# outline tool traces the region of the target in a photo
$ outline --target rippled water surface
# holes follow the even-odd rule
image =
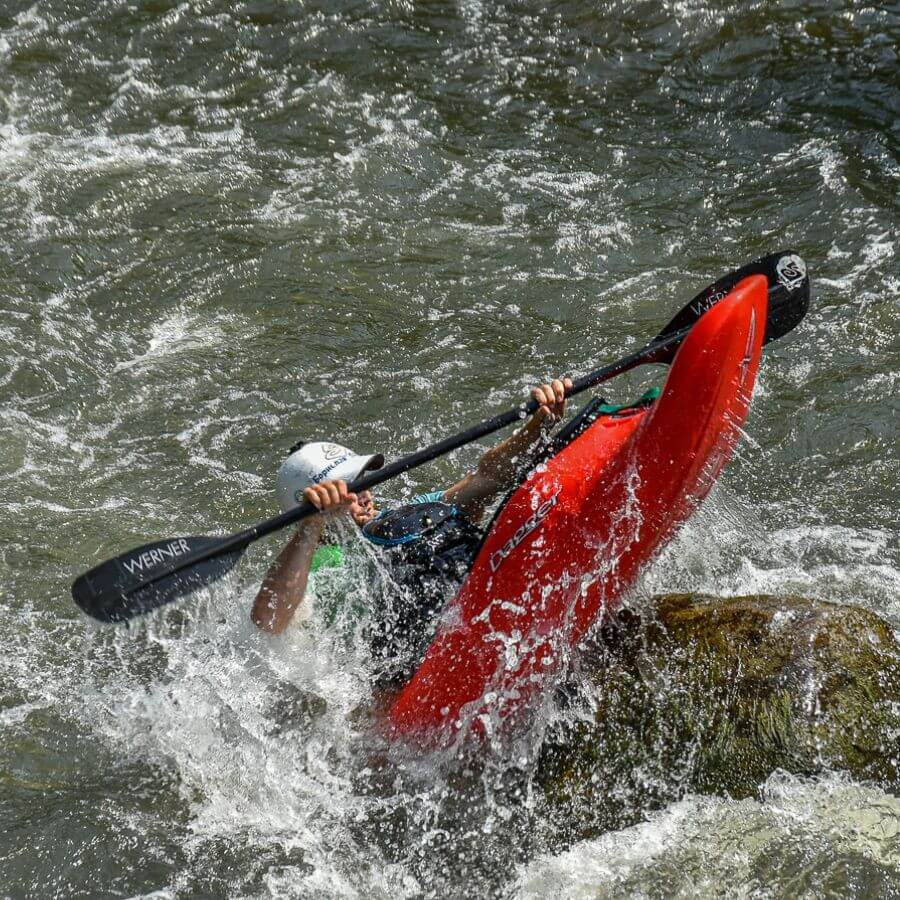
[[[0,460],[0,893],[11,896],[627,896],[896,894],[900,889],[898,799],[838,773],[813,781],[775,773],[752,801],[690,795],[624,829],[563,848],[548,832],[526,772],[539,734],[476,774],[436,760],[379,765],[356,711],[370,700],[364,647],[327,629],[297,629],[268,642],[252,631],[246,612],[276,541],[254,547],[233,577],[194,601],[125,630],[91,626],[70,603],[69,582],[87,566],[152,537],[233,530],[274,513],[273,471],[297,437],[325,436],[397,456],[511,405],[536,380],[563,371],[582,373],[643,343],[701,286],[752,256],[793,245],[810,263],[815,305],[799,330],[767,350],[745,442],[703,513],[647,574],[638,592],[680,589],[719,593],[790,592],[868,606],[900,628],[898,211],[900,187],[900,8],[897,4],[652,2],[558,3],[96,0],[0,1]],[[470,447],[389,487],[394,498],[446,483],[478,455]],[[660,377],[654,370],[608,385],[606,396],[622,401]]]

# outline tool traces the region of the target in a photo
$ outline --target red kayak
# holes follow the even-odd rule
[[[420,667],[389,709],[389,721],[395,735],[418,735],[430,743],[448,741],[473,727],[482,731],[487,720],[498,722],[523,706],[551,674],[558,672],[590,627],[617,608],[621,598],[645,566],[705,497],[733,451],[746,417],[758,369],[767,317],[767,278],[755,274],[741,281],[731,293],[701,317],[678,351],[658,401],[601,416],[545,464],[537,468],[515,492],[496,519],[461,590],[444,611],[440,625]]]

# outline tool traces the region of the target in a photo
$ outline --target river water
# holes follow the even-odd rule
[[[831,896],[900,893],[900,800],[837,772],[812,780],[775,772],[750,800],[690,795],[635,816],[637,824],[588,840],[562,842],[546,832],[538,797],[507,785],[510,759],[497,757],[468,782],[446,761],[423,759],[397,771],[371,763],[357,709],[370,700],[364,646],[332,627],[294,629],[276,641],[255,634],[246,613],[277,539],[253,547],[234,576],[195,599],[128,628],[101,629],[73,608],[68,584],[82,570],[132,545],[175,534],[226,533],[275,513],[274,470],[296,438],[328,437],[396,457],[507,407],[548,374],[585,372],[649,339],[698,288],[751,257],[791,245],[809,262],[815,298],[805,323],[767,351],[743,446],[701,515],[648,571],[635,597],[662,590],[795,593],[871,607],[900,628],[898,211],[900,187],[900,8],[895,4],[614,0],[608,3],[296,2],[292,0],[1,0],[0,30],[0,895],[14,897]],[[477,457],[474,446],[390,485],[394,499],[445,484]],[[606,396],[621,402],[661,378],[653,369],[607,386]],[[541,737],[523,736],[526,759]],[[364,583],[346,588],[365,603]]]

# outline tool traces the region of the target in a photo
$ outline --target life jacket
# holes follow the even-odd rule
[[[475,553],[482,537],[481,531],[467,519],[456,505],[440,502],[424,502],[409,505],[385,512],[364,527],[363,535],[374,544],[393,551],[393,555],[407,565],[419,568],[422,573],[460,582],[473,562]]]
[[[447,600],[457,592],[470,568],[483,538],[481,530],[468,520],[455,505],[439,502],[421,502],[384,512],[361,529],[365,538],[388,553],[390,585],[383,598],[384,607],[373,616],[369,628],[369,640],[374,654],[382,666],[386,679],[405,678],[416,664],[433,636],[439,613]]]

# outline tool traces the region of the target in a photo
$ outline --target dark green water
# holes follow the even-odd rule
[[[81,570],[135,543],[172,534],[231,530],[274,513],[274,469],[297,437],[326,436],[396,456],[510,405],[535,381],[562,371],[582,372],[645,341],[702,285],[754,255],[793,245],[810,263],[815,303],[801,329],[768,351],[742,451],[700,517],[647,574],[636,597],[660,589],[793,592],[871,606],[900,627],[899,407],[900,6],[844,3],[358,3],[3,0],[0,4],[0,875],[3,896],[621,896],[894,896],[900,889],[900,801],[839,775],[815,781],[773,775],[754,802],[688,796],[638,825],[556,855],[542,851],[541,824],[498,799],[489,778],[459,812],[444,774],[427,766],[393,792],[369,790],[352,709],[368,700],[364,650],[318,633],[265,642],[247,624],[247,609],[274,544],[254,548],[231,583],[129,632],[95,629],[72,607],[67,586]],[[394,497],[444,483],[476,457],[473,447],[390,488]],[[660,378],[651,371],[608,387],[617,401]],[[311,718],[299,698],[310,692],[328,701],[325,716]]]

